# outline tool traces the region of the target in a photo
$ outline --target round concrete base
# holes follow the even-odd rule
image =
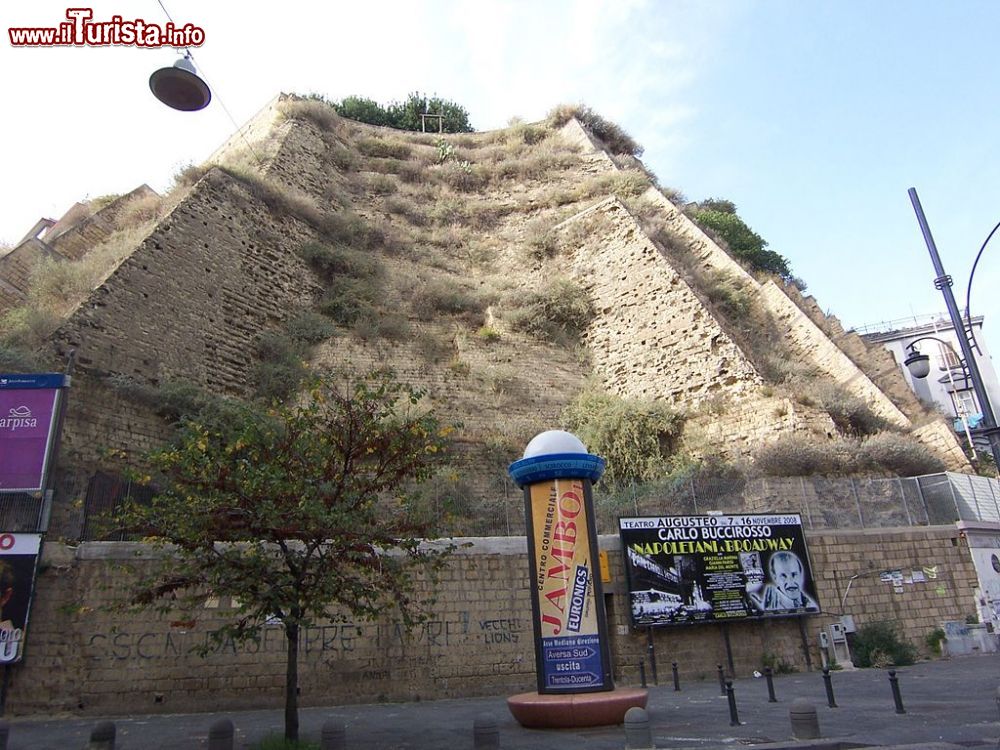
[[[648,690],[624,688],[603,692],[568,694],[553,694],[523,693],[508,698],[508,707],[515,719],[523,726],[529,728],[565,728],[622,724],[627,710],[633,707],[645,708],[648,697]]]

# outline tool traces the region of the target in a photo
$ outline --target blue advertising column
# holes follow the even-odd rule
[[[604,472],[605,460],[588,452],[580,440],[567,431],[549,431],[537,435],[528,445],[522,459],[510,464],[510,475],[524,491],[530,569],[537,684],[539,694],[583,693],[614,690],[604,602],[598,563],[599,555],[591,488]]]

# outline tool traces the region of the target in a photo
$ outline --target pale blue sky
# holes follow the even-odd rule
[[[974,254],[1000,215],[1000,164],[997,35],[1000,28],[1000,2],[807,2],[803,0],[634,0],[317,3],[287,0],[266,13],[247,3],[163,0],[175,20],[204,26],[207,43],[194,53],[217,98],[204,113],[178,114],[153,101],[146,82],[152,69],[174,62],[172,52],[124,48],[12,49],[5,38],[0,45],[0,160],[6,190],[0,209],[0,239],[16,241],[40,215],[57,215],[79,198],[130,189],[143,181],[163,189],[178,166],[202,160],[233,131],[219,100],[242,122],[279,91],[321,92],[336,98],[355,93],[386,101],[419,89],[464,103],[477,129],[500,127],[513,115],[536,120],[559,102],[584,101],[624,127],[646,146],[645,160],[663,181],[694,199],[717,196],[733,199],[746,221],[786,256],[821,304],[850,326],[944,309],[905,190],[917,187],[949,272],[963,289]],[[976,278],[973,313],[986,314],[987,339],[1000,351],[1000,248],[988,249]],[[5,26],[53,26],[65,18],[66,4],[39,0],[0,10]],[[164,20],[156,0],[94,2],[94,18]]]

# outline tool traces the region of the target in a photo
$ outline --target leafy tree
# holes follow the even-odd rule
[[[701,225],[715,232],[728,246],[733,256],[749,265],[753,269],[775,274],[786,280],[792,280],[792,275],[787,259],[778,253],[766,248],[768,243],[748,226],[736,213],[736,207],[731,201],[720,199],[708,199],[699,205],[693,212],[694,219]]]
[[[256,639],[268,618],[277,618],[286,634],[285,738],[298,740],[298,652],[300,631],[319,619],[345,617],[369,621],[394,609],[408,628],[423,618],[427,602],[417,595],[416,576],[426,572],[432,580],[454,546],[422,542],[433,530],[407,512],[407,487],[429,477],[439,461],[448,431],[433,415],[417,409],[422,394],[396,382],[389,372],[376,372],[362,378],[316,380],[302,404],[263,411],[248,404],[236,407],[225,425],[185,421],[175,442],[146,456],[159,489],[149,505],[129,504],[118,519],[124,527],[170,549],[169,564],[141,578],[132,593],[131,604],[162,608],[200,606],[208,596],[230,595],[240,603],[231,620],[211,632],[214,641]]]
[[[341,102],[332,104],[339,114],[344,117],[369,124],[386,126],[390,125],[389,114],[384,108],[372,99],[356,96],[345,97]]]

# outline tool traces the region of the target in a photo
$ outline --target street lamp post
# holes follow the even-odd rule
[[[914,379],[925,379],[930,373],[930,359],[928,355],[922,354],[916,345],[922,341],[931,340],[937,342],[943,355],[945,347],[962,369],[962,380],[963,390],[967,390],[971,379],[965,362],[955,351],[953,346],[948,342],[934,336],[923,336],[907,344],[906,348],[908,353],[903,363]],[[972,460],[974,465],[978,466],[978,461],[975,451],[975,445],[967,412],[956,398],[955,405],[957,415],[961,421],[969,446],[973,453]],[[952,368],[949,364],[948,370],[948,376],[953,392],[957,391]]]
[[[945,272],[932,235],[915,188],[910,188],[908,192],[937,275],[933,283],[943,294],[951,322],[957,337],[967,371],[983,414],[982,426],[975,430],[976,434],[983,435],[988,439],[996,468],[1000,472],[1000,431],[972,348],[965,325],[956,303],[952,290],[952,278]]]

